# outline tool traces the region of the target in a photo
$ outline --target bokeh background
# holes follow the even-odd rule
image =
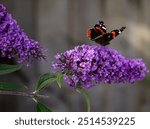
[[[50,72],[51,68],[51,62],[54,58],[52,57],[56,54],[72,48],[77,45],[86,44],[93,44],[95,43],[87,39],[86,32],[88,28],[93,26],[97,21],[104,20],[108,30],[116,29],[125,26],[127,27],[125,31],[115,39],[111,43],[110,47],[115,48],[125,56],[133,58],[143,58],[149,68],[150,64],[150,15],[149,17],[150,9],[150,0],[0,0],[0,2],[6,6],[9,13],[17,20],[19,24],[31,38],[38,40],[47,50],[48,48],[49,55],[47,58],[47,62],[43,61],[34,63],[30,68],[25,67],[19,72],[9,75],[0,78],[1,81],[24,83],[29,87],[26,91],[30,92],[34,90],[34,87],[39,76],[45,73]],[[145,79],[134,84],[106,85],[101,84],[101,85],[88,90],[91,97],[91,111],[140,111],[150,111],[150,76],[148,75]],[[50,107],[55,111],[86,111],[85,103],[83,96],[79,94],[69,87],[64,84],[62,89],[59,89],[54,83],[42,92],[49,95],[51,99],[42,100],[46,105]],[[0,111],[35,111],[35,103],[29,98],[4,95],[0,95]]]

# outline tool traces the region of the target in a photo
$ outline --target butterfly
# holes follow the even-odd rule
[[[111,43],[108,43],[112,40],[122,32],[123,32],[126,27],[122,27],[121,29],[117,29],[110,31],[112,32],[107,32],[106,29],[106,27],[103,21],[99,21],[93,28],[88,29],[87,33],[87,37],[91,40],[94,41],[99,44],[103,46],[105,46]]]

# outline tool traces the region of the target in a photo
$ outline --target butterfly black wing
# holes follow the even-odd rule
[[[106,27],[103,21],[100,21],[96,24],[95,25],[93,28],[89,29],[87,33],[87,37],[92,40],[93,40],[97,37],[106,33]]]
[[[120,34],[125,28],[125,27],[120,28],[122,29],[117,30],[117,29],[112,31],[108,33],[103,34],[95,38],[94,41],[97,42],[97,43],[102,45],[103,46],[108,45],[110,41]]]
[[[101,33],[102,34],[107,32],[106,27],[103,21],[99,21],[96,25],[95,23],[94,29],[99,30]]]
[[[108,33],[107,34],[106,27],[103,21],[99,21],[93,28],[89,29],[87,33],[87,37],[91,40],[92,40],[103,46],[108,45],[110,41],[120,34],[125,28],[125,27],[120,28],[122,29],[117,29],[112,31]]]

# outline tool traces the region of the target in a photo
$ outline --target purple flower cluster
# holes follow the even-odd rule
[[[102,82],[107,84],[118,83],[123,83],[127,82],[130,83],[134,83],[135,81],[143,79],[148,72],[147,66],[143,63],[142,59],[130,59],[126,58],[123,56],[117,51],[113,49],[107,47],[101,46],[91,45],[93,46],[87,45],[81,45],[83,46],[78,46],[71,50],[66,51],[65,53],[55,55],[56,60],[52,64],[53,70],[56,72],[62,72],[64,76],[64,80],[68,83],[67,84],[73,87],[80,86],[84,88],[89,88],[96,85],[96,84],[100,84]]]
[[[42,48],[37,41],[30,39],[24,32],[17,24],[16,19],[15,21],[7,11],[5,7],[1,4],[0,5],[0,58],[6,58],[10,59],[14,58],[19,62],[17,63],[22,63],[24,62],[29,63],[32,61],[30,60],[44,58],[44,56]]]

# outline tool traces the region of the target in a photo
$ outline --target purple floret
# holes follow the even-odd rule
[[[18,62],[19,63],[24,63],[22,62],[29,63],[34,59],[39,59],[44,58],[44,56],[42,48],[40,44],[36,41],[29,38],[20,27],[17,23],[11,16],[7,11],[5,7],[1,4],[0,5],[0,58],[6,58],[11,59],[15,58]]]
[[[69,50],[61,54],[57,54],[55,57],[56,61],[52,62],[52,66],[55,72],[59,72],[63,73],[64,77],[64,79],[69,86],[75,87],[80,86],[84,88],[89,88],[101,83],[102,82],[107,84],[120,83],[124,83],[128,82],[129,83],[133,83],[138,80],[142,80],[146,75],[148,72],[148,70],[142,59],[130,59],[123,56],[117,51],[113,49],[107,47],[101,46],[91,45],[93,46],[87,45],[81,45],[83,46],[78,46],[71,50]]]

